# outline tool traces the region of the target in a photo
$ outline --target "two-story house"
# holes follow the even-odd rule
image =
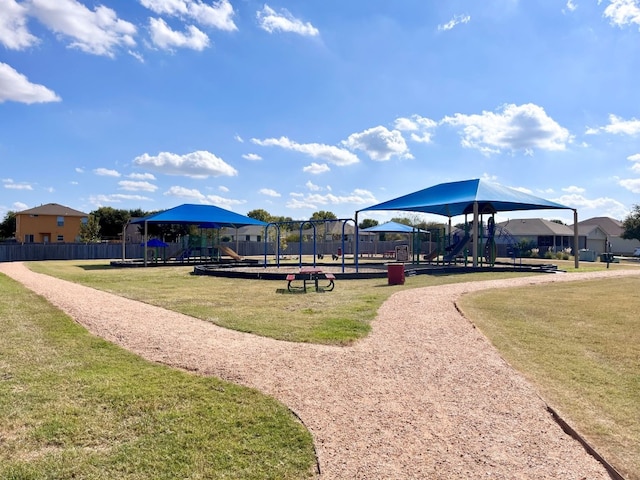
[[[55,203],[51,203],[16,213],[16,241],[26,243],[42,243],[75,242],[79,239],[81,224],[88,222],[88,214]]]

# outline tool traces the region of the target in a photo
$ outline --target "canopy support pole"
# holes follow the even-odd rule
[[[357,274],[359,268],[359,244],[360,240],[359,236],[358,219],[358,211],[355,211],[355,246],[354,250],[355,256],[355,269]],[[343,257],[343,273],[344,271],[344,255]],[[343,226],[343,240],[344,238],[344,224]]]
[[[478,265],[478,228],[479,210],[479,206],[477,200],[473,204],[473,214],[472,237],[472,244],[473,266],[475,269]]]
[[[147,267],[147,252],[148,232],[148,223],[145,219],[144,226],[144,267]]]
[[[578,214],[577,209],[574,209],[574,265],[577,270],[579,267],[579,246],[578,241],[579,243],[578,222]]]

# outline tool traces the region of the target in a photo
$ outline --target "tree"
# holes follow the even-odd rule
[[[318,212],[314,212],[310,218],[310,220],[337,220],[337,216],[332,212],[328,211],[316,211]]]
[[[86,223],[81,224],[79,237],[81,242],[89,243],[93,243],[101,241],[100,232],[100,227],[99,223],[97,219],[94,215],[89,215],[88,219]]]
[[[8,211],[5,216],[4,219],[0,225],[0,239],[7,239],[15,237],[16,225],[16,212],[12,211]]]
[[[640,205],[634,205],[631,213],[624,220],[622,225],[624,230],[621,235],[621,238],[629,240],[634,240],[632,239],[640,240]]]
[[[89,214],[96,217],[99,224],[102,237],[107,238],[118,238],[123,230],[123,226],[128,222],[131,217],[130,211],[122,209],[115,209],[111,207],[101,207]]]
[[[395,217],[390,220],[393,222],[406,225],[409,226],[413,226],[414,224],[413,220],[411,218],[405,217]]]
[[[266,223],[270,223],[274,221],[274,218],[270,213],[263,209],[255,209],[247,213],[247,216],[254,219],[262,221]]]
[[[379,223],[377,220],[373,219],[365,219],[359,224],[359,228],[362,229],[370,228],[378,225]]]

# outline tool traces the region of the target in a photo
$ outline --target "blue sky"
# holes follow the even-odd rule
[[[521,0],[396,0],[317,0],[299,1],[207,0],[0,0],[0,215],[52,202],[89,212],[101,206],[160,210],[186,203],[209,203],[244,214],[260,207],[273,214],[305,219],[317,210],[328,210],[343,218],[352,218],[356,210],[443,182],[483,178],[579,209],[580,220],[600,215],[623,219],[640,199],[640,0],[569,0],[536,2]],[[502,213],[499,218],[543,217],[573,221],[571,210]],[[384,221],[395,214],[374,211],[366,216]]]

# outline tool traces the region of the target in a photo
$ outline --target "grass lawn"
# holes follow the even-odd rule
[[[556,409],[628,480],[640,480],[640,314],[640,277],[553,284],[524,288],[497,290],[472,294],[461,299],[460,306],[465,313],[489,338],[508,361],[535,384],[547,402]]]
[[[256,391],[210,378],[204,378],[150,363],[90,334],[42,299],[0,274],[0,467],[0,478],[5,480],[54,479],[275,479],[298,479],[312,477],[315,461],[311,436],[286,407]]]
[[[286,281],[237,279],[193,275],[193,266],[152,268],[113,268],[105,261],[50,261],[28,263],[32,270],[190,315],[232,329],[288,341],[333,344],[347,344],[368,334],[370,325],[383,301],[393,293],[402,289],[464,281],[522,276],[522,273],[480,273],[432,276],[426,275],[407,277],[405,285],[389,286],[386,278],[363,280],[337,280],[334,291],[321,294],[313,292],[305,294],[277,294],[276,290],[286,288]]]

